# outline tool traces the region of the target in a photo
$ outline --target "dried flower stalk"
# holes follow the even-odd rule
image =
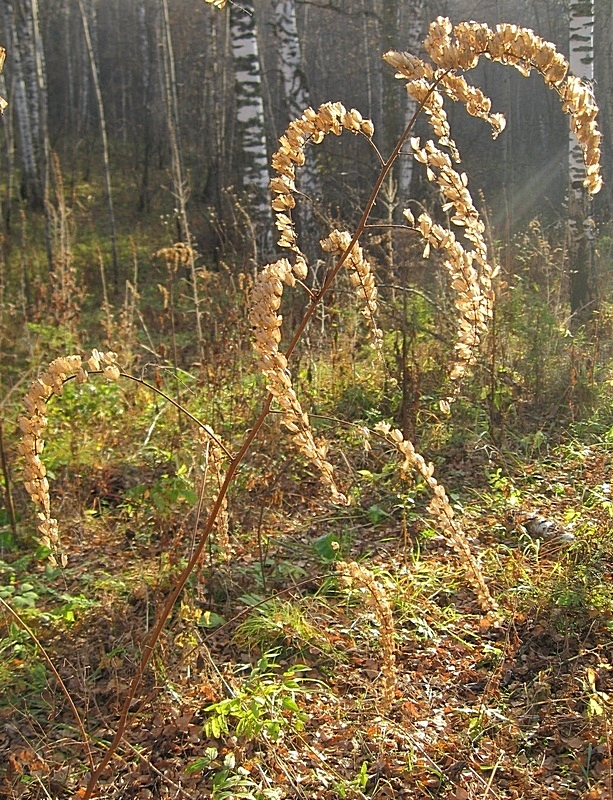
[[[293,268],[296,278],[304,280],[308,273],[306,258],[298,246],[295,228],[291,213],[296,204],[295,196],[296,190],[295,182],[296,168],[302,166],[306,160],[305,149],[308,142],[315,145],[321,144],[327,134],[341,135],[344,129],[356,135],[360,133],[368,137],[372,137],[374,130],[373,122],[365,118],[355,109],[347,110],[342,103],[329,103],[322,104],[317,111],[308,107],[299,119],[292,121],[284,134],[279,138],[280,148],[273,154],[271,164],[278,175],[270,181],[270,188],[274,196],[271,205],[276,214],[275,224],[279,232],[278,245],[291,251],[296,256]]]
[[[378,308],[377,301],[378,293],[373,272],[369,261],[365,258],[362,247],[356,243],[342,265],[350,272],[349,278],[352,285],[360,294],[364,302],[363,315],[370,323],[372,342],[373,347],[380,352],[383,342],[383,331],[377,327],[375,317]],[[328,237],[320,242],[322,250],[341,256],[346,252],[350,245],[352,236],[349,232],[342,232],[335,229],[330,233]]]
[[[446,201],[443,205],[443,211],[452,210],[451,222],[462,228],[465,241],[473,247],[466,248],[460,243],[452,231],[433,222],[429,215],[424,213],[419,217],[416,224],[411,212],[407,209],[404,214],[409,223],[426,241],[424,256],[428,257],[431,247],[444,251],[446,256],[444,264],[450,276],[451,286],[455,293],[455,305],[459,315],[457,340],[455,347],[456,359],[450,371],[450,379],[455,382],[456,395],[467,369],[476,359],[478,348],[492,314],[494,298],[493,280],[498,271],[489,265],[484,234],[485,229],[467,188],[468,180],[465,173],[458,173],[452,166],[451,158],[430,140],[421,148],[419,138],[412,138],[411,143],[415,159],[426,165],[428,178],[438,184]]]
[[[163,248],[155,253],[156,258],[163,258],[169,274],[176,274],[180,267],[188,267],[194,261],[196,254],[191,246],[183,242],[176,242],[171,246]]]
[[[430,25],[424,46],[435,67],[410,54],[390,51],[383,58],[397,70],[397,77],[408,81],[407,89],[418,101],[427,88],[434,89],[426,110],[441,145],[454,146],[448,140],[449,133],[440,93],[464,104],[469,114],[485,119],[490,123],[495,137],[504,127],[504,117],[499,114],[490,114],[491,102],[480,90],[467,84],[463,76],[457,74],[456,70],[466,71],[476,67],[481,56],[500,63],[513,66],[526,77],[534,70],[540,74],[547,86],[557,92],[562,102],[562,110],[571,116],[570,125],[582,149],[586,168],[585,187],[590,194],[596,194],[602,186],[600,167],[600,148],[601,136],[596,120],[598,109],[590,86],[568,72],[569,64],[552,43],[544,40],[529,29],[506,23],[497,25],[494,31],[482,23],[462,22],[454,27],[447,17],[439,17]]]
[[[381,422],[375,426],[375,430],[382,434],[401,454],[404,459],[402,470],[409,471],[417,470],[433,494],[428,510],[436,519],[451,542],[467,572],[468,578],[474,589],[482,609],[487,612],[495,610],[497,605],[490,593],[479,565],[473,555],[465,534],[454,513],[444,487],[434,477],[434,465],[427,462],[415,449],[412,443],[404,438],[400,430],[391,428],[389,424]]]
[[[369,600],[380,626],[380,642],[382,653],[381,673],[382,677],[382,712],[388,711],[395,697],[396,678],[395,639],[395,628],[392,610],[385,589],[376,579],[370,570],[354,561],[348,562],[341,561],[336,563],[335,568],[343,576],[343,580],[350,585],[355,584],[362,586],[367,590]]]
[[[258,276],[251,294],[250,320],[254,326],[255,347],[260,368],[266,377],[269,390],[281,408],[283,424],[292,434],[296,444],[318,469],[334,500],[346,504],[348,499],[336,487],[333,466],[326,460],[327,447],[325,443],[316,444],[307,414],[303,410],[293,387],[285,356],[280,351],[282,316],[277,313],[280,308],[284,284],[293,287],[297,279],[304,280],[308,274],[307,260],[298,245],[295,228],[291,213],[296,204],[294,196],[296,169],[306,163],[305,148],[307,143],[320,144],[328,133],[339,135],[345,130],[371,137],[375,129],[371,121],[366,119],[355,109],[348,110],[340,103],[325,103],[316,112],[311,108],[306,109],[299,119],[292,121],[279,141],[280,146],[272,158],[272,167],[279,175],[271,180],[270,188],[273,194],[272,207],[276,214],[275,224],[279,232],[278,246],[289,250],[293,255],[293,264],[285,258],[265,267]],[[348,268],[359,274],[358,285],[367,303],[370,316],[376,308],[376,289],[370,268],[359,250],[349,256],[353,263]]]
[[[447,18],[439,17],[430,26],[424,45],[433,65],[410,54],[390,51],[383,58],[397,70],[397,77],[407,81],[406,89],[423,106],[440,146],[429,140],[422,148],[419,138],[411,141],[414,158],[426,165],[427,179],[438,184],[445,198],[443,210],[453,209],[452,223],[463,228],[464,239],[471,244],[465,248],[451,231],[434,224],[427,214],[421,214],[416,227],[411,211],[404,211],[408,221],[426,240],[426,257],[432,247],[446,250],[445,264],[456,294],[455,304],[460,316],[456,356],[450,375],[458,392],[459,382],[475,359],[477,350],[491,315],[494,295],[492,285],[496,272],[489,264],[483,233],[484,228],[468,191],[466,175],[458,173],[452,166],[452,160],[459,161],[459,154],[450,134],[448,119],[443,106],[444,96],[464,105],[468,113],[489,122],[495,138],[505,127],[504,115],[491,113],[491,101],[479,88],[470,85],[458,70],[466,71],[475,67],[482,55],[494,61],[514,66],[524,75],[529,75],[533,69],[541,74],[547,86],[558,92],[564,111],[571,116],[570,124],[582,148],[586,167],[585,187],[592,195],[601,189],[600,162],[600,134],[596,121],[597,109],[590,87],[574,76],[567,76],[568,63],[552,44],[535,35],[531,30],[508,24],[498,25],[494,31],[484,24],[462,22],[454,28]],[[451,398],[441,401],[442,408],[448,411]],[[450,156],[439,148],[448,147]]]
[[[267,387],[281,409],[283,425],[292,433],[293,439],[303,454],[307,456],[318,469],[324,483],[328,486],[335,501],[346,504],[348,499],[338,490],[334,478],[334,468],[326,459],[327,447],[324,443],[316,444],[307,414],[303,410],[293,387],[285,356],[279,349],[282,316],[276,312],[280,307],[284,284],[293,286],[295,282],[294,271],[286,258],[264,267],[257,277],[251,295],[250,320],[254,326],[254,346],[258,356],[258,364],[267,381]]]
[[[24,476],[24,487],[38,508],[40,543],[51,551],[49,558],[52,564],[57,564],[54,552],[58,554],[60,545],[57,519],[51,517],[49,486],[45,466],[40,457],[44,448],[44,433],[47,426],[47,403],[53,395],[61,396],[65,382],[73,377],[79,384],[88,380],[88,369],[93,372],[101,372],[110,380],[117,380],[120,376],[120,371],[116,363],[117,355],[112,352],[103,353],[94,349],[85,364],[79,354],[54,359],[32,384],[24,398],[25,413],[19,420],[19,427],[22,433],[22,438],[16,449],[25,459]],[[63,567],[67,563],[66,554],[60,554],[60,560]]]

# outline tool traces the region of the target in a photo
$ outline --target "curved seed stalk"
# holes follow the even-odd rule
[[[22,437],[17,449],[25,459],[24,476],[24,487],[38,508],[40,543],[51,551],[49,558],[52,564],[57,564],[55,554],[59,549],[59,533],[57,520],[51,516],[49,485],[46,475],[46,469],[41,457],[44,447],[44,433],[47,426],[47,404],[51,397],[62,395],[64,383],[74,377],[80,384],[88,380],[87,369],[103,373],[109,380],[117,380],[120,376],[120,370],[116,363],[117,357],[113,352],[103,353],[94,349],[89,359],[84,364],[80,355],[73,355],[54,359],[31,385],[23,401],[27,413],[18,419]],[[67,562],[66,554],[60,554],[60,561],[63,567]]]
[[[336,486],[324,445],[316,445],[309,422],[292,387],[288,361],[320,302],[345,264],[360,276],[355,285],[362,293],[369,313],[376,309],[376,288],[358,243],[381,188],[412,131],[416,117],[424,109],[440,146],[412,140],[415,157],[426,165],[428,177],[440,186],[448,209],[454,208],[452,222],[462,227],[468,248],[459,243],[454,233],[433,222],[425,213],[416,220],[406,211],[407,220],[424,239],[427,252],[432,247],[444,251],[460,318],[460,332],[452,378],[460,379],[472,361],[491,312],[493,270],[488,264],[481,224],[467,189],[467,180],[450,165],[459,159],[443,106],[443,95],[465,105],[468,112],[489,122],[495,136],[504,128],[504,117],[490,113],[491,104],[481,91],[469,85],[457,71],[472,69],[482,56],[514,66],[524,74],[537,69],[549,87],[557,92],[583,150],[586,167],[585,188],[593,194],[600,190],[600,134],[596,122],[597,109],[590,89],[578,79],[567,75],[568,65],[552,44],[517,26],[499,25],[495,31],[475,23],[462,23],[454,28],[447,18],[439,17],[431,26],[425,45],[434,66],[406,53],[387,53],[385,58],[407,82],[407,88],[418,101],[418,110],[388,158],[384,161],[353,236],[334,232],[328,241],[332,251],[340,254],[317,296],[311,293],[311,301],[284,354],[279,350],[283,288],[307,277],[307,261],[299,247],[290,211],[295,207],[295,169],[304,163],[306,141],[319,144],[329,132],[338,135],[344,130],[372,137],[373,125],[354,109],[348,111],[339,103],[324,104],[317,112],[310,108],[290,125],[272,162],[279,175],[271,183],[280,246],[293,253],[293,263],[284,258],[262,269],[252,293],[251,319],[255,327],[256,351],[270,390],[258,417],[230,462],[198,543],[158,616],[123,704],[115,735],[98,767],[92,772],[82,800],[91,798],[99,778],[117,750],[126,728],[131,705],[167,619],[200,557],[224,505],[229,486],[269,414],[273,397],[283,409],[284,422],[302,449],[318,467],[336,500],[345,500]],[[59,545],[57,521],[51,517],[49,488],[42,456],[47,402],[54,395],[60,395],[67,379],[87,380],[87,373],[79,355],[55,359],[31,387],[25,399],[27,413],[19,420],[23,436],[20,451],[26,459],[25,486],[39,509],[41,540],[53,550]],[[430,509],[460,555],[484,610],[496,608],[467,540],[454,515],[444,488],[434,479],[433,468],[398,431],[383,425],[380,430],[404,457],[405,468],[418,470],[433,493]],[[113,353],[93,352],[86,366],[112,380],[122,376]],[[390,643],[385,669],[387,701],[393,696],[393,648]],[[347,564],[349,573],[367,587],[372,581]],[[226,0],[206,0],[221,8]],[[385,623],[393,633],[393,619]],[[377,587],[369,588],[374,597]]]
[[[486,612],[493,612],[498,607],[491,595],[480,566],[472,552],[467,538],[453,511],[444,487],[434,476],[434,465],[427,462],[415,449],[412,443],[404,438],[402,432],[386,423],[378,423],[374,429],[383,435],[398,451],[404,458],[402,469],[407,472],[416,470],[421,475],[433,495],[428,509],[447,536],[467,571],[468,579],[476,594],[482,609]]]
[[[483,23],[463,22],[454,27],[448,18],[439,17],[430,25],[424,46],[435,67],[410,54],[390,51],[383,58],[397,70],[397,77],[408,81],[406,90],[414,96],[421,94],[425,85],[437,85],[427,109],[434,127],[440,128],[443,139],[449,135],[448,124],[443,116],[441,92],[453,100],[464,104],[468,113],[489,121],[495,137],[504,129],[505,121],[503,115],[490,113],[491,102],[478,88],[470,86],[456,70],[467,71],[477,66],[481,57],[515,67],[523,76],[529,76],[533,70],[541,75],[546,85],[558,94],[562,103],[562,110],[571,116],[570,125],[582,148],[586,167],[585,187],[590,194],[596,194],[602,187],[600,167],[600,148],[601,136],[596,120],[598,109],[590,86],[573,75],[568,75],[569,63],[552,43],[544,40],[529,29],[508,23],[500,24],[493,30]]]
[[[355,584],[364,588],[367,592],[366,599],[368,604],[372,607],[380,627],[380,635],[379,639],[382,655],[381,667],[382,681],[382,703],[380,711],[384,713],[389,710],[395,697],[396,680],[395,635],[395,627],[392,609],[384,588],[371,571],[354,561],[348,562],[340,561],[335,564],[336,571],[341,574],[344,581],[349,587]]]

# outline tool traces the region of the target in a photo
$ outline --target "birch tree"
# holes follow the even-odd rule
[[[425,0],[415,0],[408,4],[401,4],[399,11],[399,29],[405,32],[403,47],[409,52],[419,56],[420,43],[422,39],[425,20]],[[405,207],[410,195],[414,161],[411,155],[407,155],[399,159],[398,174],[398,199],[401,207]],[[417,103],[409,94],[405,92],[404,107],[404,127],[408,126],[417,110]]]
[[[602,145],[605,158],[605,174],[613,175],[613,3],[600,3],[595,5],[595,51],[596,55],[595,64],[595,76],[603,126],[603,141]],[[613,189],[612,180],[605,181],[602,202],[608,204],[608,214],[613,213]]]
[[[383,50],[399,50],[418,55],[423,34],[425,6],[425,0],[414,0],[410,3],[403,3],[398,0],[383,0],[381,9],[382,19],[381,29]],[[390,152],[404,129],[408,125],[418,106],[406,91],[399,92],[399,85],[388,65],[384,65],[383,96],[383,142],[386,153]],[[398,160],[396,175],[396,204],[404,208],[410,196],[414,160],[411,154],[406,154]]]
[[[299,118],[305,109],[311,105],[310,94],[302,57],[302,50],[297,27],[295,0],[274,0],[275,33],[278,44],[278,54],[287,111],[287,122]],[[308,252],[314,243],[316,231],[313,222],[312,208],[306,197],[311,201],[321,196],[321,184],[317,171],[316,150],[312,147],[307,154],[306,162],[300,169],[297,176],[297,185],[302,194],[306,196],[298,204],[298,218],[300,225],[300,231]]]
[[[253,199],[253,210],[259,219],[268,225],[272,219],[268,199],[270,174],[269,176],[261,72],[253,0],[241,0],[241,5],[235,4],[230,5],[231,33],[231,42],[235,81],[236,122],[239,142],[238,164],[242,187],[250,193]]]
[[[597,297],[597,291],[593,252],[594,224],[590,214],[590,200],[583,187],[584,164],[581,149],[575,137],[571,135],[569,141],[569,245],[568,250],[570,269],[570,296],[571,310],[576,322],[586,319],[592,310]],[[569,49],[570,73],[592,84],[594,77],[594,0],[573,0],[570,4]]]
[[[11,82],[12,98],[19,139],[22,174],[22,195],[34,208],[44,208],[47,200],[49,161],[49,141],[47,125],[47,99],[44,69],[44,56],[38,18],[38,0],[4,0],[4,17],[8,38],[8,47],[11,57],[12,78]]]
[[[94,48],[95,16],[95,10],[92,6],[92,18],[88,15],[84,0],[78,0],[86,46],[89,60],[94,91],[97,104],[103,149],[103,169],[109,217],[112,251],[113,273],[115,287],[118,288],[119,280],[119,266],[118,261],[116,228],[111,177],[109,150],[105,110],[101,89],[98,66]]]

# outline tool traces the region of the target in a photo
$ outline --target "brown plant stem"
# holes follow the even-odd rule
[[[39,649],[44,659],[53,673],[73,713],[85,745],[90,769],[94,769],[93,757],[89,744],[89,738],[82,720],[71,696],[64,682],[42,644],[28,625],[4,599],[0,596],[0,604],[11,616],[15,621],[28,635]]]
[[[256,438],[269,413],[273,398],[269,392],[266,398],[261,411],[236,455],[232,458],[215,502],[210,512],[199,542],[166,601],[144,647],[140,662],[132,680],[121,710],[115,734],[102,760],[89,779],[82,800],[90,800],[101,775],[117,750],[125,731],[131,705],[160,636],[176,602],[198,562],[206,545],[237,469]],[[325,280],[320,291],[313,297],[287,348],[285,355],[289,359],[318,305],[332,285],[335,279],[364,230],[380,189],[409,135],[424,104],[437,85],[433,83],[428,93],[415,112],[391,154],[382,166],[351,241]],[[150,388],[156,389],[143,381],[122,373],[126,377]],[[200,423],[189,415],[196,422]]]
[[[4,480],[5,490],[6,505],[10,521],[11,528],[14,538],[17,539],[17,533],[16,514],[12,494],[10,473],[4,445],[4,435],[2,421],[0,418],[0,461]]]
[[[199,543],[192,554],[165,603],[145,645],[138,668],[132,680],[120,714],[116,732],[103,759],[91,775],[82,800],[90,800],[100,776],[115,753],[120,743],[126,728],[129,711],[137,689],[141,682],[145,671],[168,618],[191,573],[197,564],[211,533],[231,482],[243,458],[250,448],[269,412],[272,396],[268,395],[261,411],[253,427],[248,433],[240,449],[230,463],[220,490],[211,510]]]

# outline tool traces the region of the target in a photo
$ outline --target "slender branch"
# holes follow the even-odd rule
[[[0,418],[0,459],[3,476],[4,478],[6,505],[9,516],[11,528],[15,539],[17,538],[17,525],[15,508],[12,494],[10,470],[6,456],[4,444],[4,434],[2,421]]]
[[[413,128],[418,117],[427,101],[443,78],[447,71],[430,87],[428,92],[417,108],[410,120],[388,159],[383,163],[380,172],[366,204],[351,241],[325,280],[319,293],[312,296],[310,305],[297,328],[285,353],[288,360],[296,347],[304,331],[316,310],[318,304],[329,290],[363,232],[382,186],[400,153]]]
[[[268,393],[261,411],[239,450],[232,459],[217,497],[210,512],[199,542],[162,608],[145,646],[136,672],[132,680],[121,710],[115,734],[102,761],[91,775],[81,800],[90,800],[101,775],[117,750],[125,732],[129,712],[134,698],[167,620],[189,577],[199,561],[210,536],[230,485],[242,460],[253,444],[269,413],[273,397]],[[406,141],[425,102],[435,89],[437,84],[433,84],[427,95],[417,109],[388,159],[384,162],[350,243],[325,281],[318,295],[313,297],[298,326],[286,351],[286,359],[290,357],[315,311],[318,304],[329,290],[342,267],[363,232],[381,187]],[[153,389],[148,383],[125,374],[132,380]]]
[[[94,765],[93,758],[89,744],[89,737],[86,731],[82,720],[71,696],[64,682],[51,659],[45,649],[29,626],[4,599],[0,596],[0,604],[11,616],[15,621],[28,635],[39,649],[43,657],[56,679],[74,715],[85,745],[89,764],[92,771],[94,770]]]
[[[169,403],[186,416],[199,427],[206,431],[207,435],[221,448],[228,458],[232,460],[234,458],[232,454],[222,442],[208,426],[197,418],[182,405],[153,384],[149,383],[143,379],[124,372],[120,371],[120,376],[140,385],[160,396]],[[91,375],[103,374],[103,370],[93,370],[88,373]],[[74,380],[76,376],[72,375],[66,378],[64,383]]]

